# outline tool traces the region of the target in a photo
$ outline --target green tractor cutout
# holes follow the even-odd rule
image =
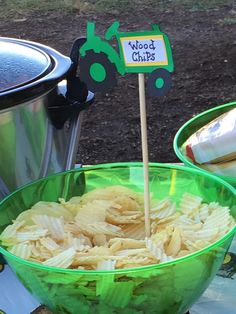
[[[95,34],[95,24],[90,22],[87,25],[87,39],[80,49],[80,78],[92,92],[106,92],[116,85],[116,71],[123,75],[130,73],[150,73],[147,82],[147,90],[150,96],[163,96],[168,92],[171,87],[171,74],[174,68],[171,48],[169,40],[166,34],[162,33],[157,25],[152,25],[152,30],[139,32],[119,32],[119,22],[114,22],[106,31],[104,40]],[[118,43],[119,53],[108,43],[114,35]]]

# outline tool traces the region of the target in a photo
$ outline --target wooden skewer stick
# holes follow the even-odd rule
[[[145,221],[145,231],[146,237],[150,237],[150,202],[149,185],[149,181],[148,152],[147,131],[146,107],[145,94],[145,80],[143,72],[138,74],[139,90],[140,112],[141,129],[142,147],[143,168],[144,170],[144,199]]]

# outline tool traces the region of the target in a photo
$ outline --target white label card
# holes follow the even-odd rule
[[[120,37],[124,58],[124,60],[127,67],[138,66],[149,66],[168,65],[168,61],[167,56],[165,44],[164,40],[163,35],[154,35],[150,36],[146,36],[128,37]]]

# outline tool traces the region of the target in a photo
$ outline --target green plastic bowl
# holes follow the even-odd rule
[[[222,114],[236,107],[236,102],[232,102],[230,103],[215,107],[200,114],[191,119],[186,123],[182,126],[176,134],[174,140],[173,145],[175,153],[180,160],[187,166],[197,169],[201,169],[202,171],[209,172],[201,168],[194,164],[183,152],[181,148],[188,138],[198,130],[214,119],[218,117]],[[235,187],[236,187],[236,178],[227,176],[220,175],[214,174],[221,178],[229,183]]]
[[[232,228],[223,238],[209,246],[188,256],[164,263],[135,268],[109,271],[72,270],[45,266],[18,258],[0,246],[0,251],[24,285],[41,303],[46,305],[56,314],[63,313],[72,314],[97,313],[101,314],[114,313],[136,314],[147,313],[168,313],[172,314],[185,313],[196,301],[208,286],[214,277],[220,266],[235,234],[236,228]],[[100,165],[64,172],[34,182],[19,189],[3,200],[0,204],[0,232],[20,213],[39,201],[56,201],[59,197],[63,197],[67,200],[73,196],[82,194],[95,188],[120,184],[138,191],[143,191],[143,163],[120,163]],[[178,203],[183,193],[188,192],[201,196],[205,202],[218,201],[221,205],[230,206],[232,214],[236,218],[236,193],[234,188],[222,180],[210,174],[181,166],[154,164],[150,164],[150,190],[155,197],[163,198],[169,195]]]

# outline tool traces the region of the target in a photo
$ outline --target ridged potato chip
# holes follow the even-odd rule
[[[52,238],[48,237],[43,237],[39,239],[39,243],[40,242],[42,246],[44,246],[47,250],[52,251],[59,249],[59,246]]]
[[[56,202],[41,202],[43,201],[36,203],[32,208],[32,212],[37,211],[37,214],[40,215],[46,215],[59,218],[59,217],[63,217],[65,221],[70,221],[73,217],[70,212],[70,211],[65,208],[66,207],[61,204]]]
[[[143,212],[139,211],[120,211],[114,208],[112,208],[108,210],[106,215],[106,219],[109,223],[116,224],[138,224],[142,221],[144,216]]]
[[[16,222],[12,222],[14,223],[10,225],[5,228],[1,234],[0,239],[2,240],[6,240],[15,236],[17,231],[23,226],[24,226],[25,221],[14,221]]]
[[[148,249],[155,257],[158,261],[159,263],[162,262],[168,261],[174,259],[170,256],[167,256],[167,255],[164,250],[164,246],[162,244],[160,247],[149,238],[150,239],[146,239],[146,246]]]
[[[143,240],[138,240],[127,238],[113,238],[109,240],[108,246],[111,247],[117,242],[119,242],[120,250],[127,249],[134,249],[141,248],[145,247],[145,241]]]
[[[100,222],[104,222],[106,217],[106,211],[112,206],[113,202],[108,200],[94,200],[84,205],[78,210],[77,216],[76,214],[75,219],[75,221],[79,224],[95,223]]]
[[[171,216],[176,213],[176,204],[172,202],[172,201],[169,197],[167,198],[157,202],[156,204],[151,207],[150,212],[150,218],[154,220],[158,218],[158,219],[162,219]]]
[[[53,239],[58,240],[63,240],[64,238],[64,221],[63,217],[58,217],[60,218],[53,217],[46,215],[34,215],[32,218],[32,219],[35,223],[37,225],[40,227],[42,227],[46,228]]]
[[[71,265],[76,254],[76,251],[72,248],[70,248],[53,257],[48,259],[41,264],[43,264],[49,266],[51,266],[63,268],[67,268]]]
[[[46,236],[48,234],[48,230],[46,229],[38,228],[37,230],[27,231],[20,231],[16,232],[15,238],[17,242],[22,242],[31,240],[32,241],[38,240],[42,237]]]
[[[192,211],[200,206],[202,202],[202,198],[188,193],[184,193],[183,197],[181,199],[180,206],[180,210],[184,213],[188,213]]]
[[[145,238],[145,226],[143,222],[141,222],[137,224],[130,224],[122,225],[120,226],[122,230],[122,231],[126,237],[132,239],[141,240]]]
[[[24,259],[29,259],[32,253],[31,251],[32,249],[32,245],[30,245],[27,243],[22,242],[22,243],[17,244],[12,247],[9,251],[13,254]]]
[[[97,263],[96,271],[97,270],[105,270],[110,271],[115,269],[116,261],[117,260],[112,260],[108,259],[110,260],[104,260]]]
[[[219,239],[235,226],[235,221],[231,215],[228,207],[224,207],[215,202],[206,205],[201,197],[185,193],[180,201],[180,205],[177,209],[176,203],[169,197],[162,200],[151,200],[150,218],[151,222],[151,235],[147,239],[145,235],[143,198],[141,194],[121,186],[111,186],[89,192],[80,197],[74,197],[70,200],[59,199],[60,203],[52,202],[39,202],[30,209],[23,212],[0,235],[1,244],[8,248],[11,253],[28,260],[52,267],[92,270],[113,270],[119,268],[127,268],[136,267],[169,261],[190,254],[207,246]],[[90,293],[85,286],[85,293]],[[103,288],[109,286],[104,283]],[[100,294],[99,290],[95,293]]]
[[[181,235],[180,229],[176,228],[174,228],[174,230],[171,236],[171,238],[167,246],[165,251],[168,256],[172,256],[172,257],[176,256],[181,249],[182,238]]]
[[[122,234],[121,228],[115,225],[107,223],[108,222],[99,222],[95,223],[83,224],[77,222],[81,230],[84,234],[89,236],[93,236],[97,234],[101,234],[115,236],[121,236]]]

